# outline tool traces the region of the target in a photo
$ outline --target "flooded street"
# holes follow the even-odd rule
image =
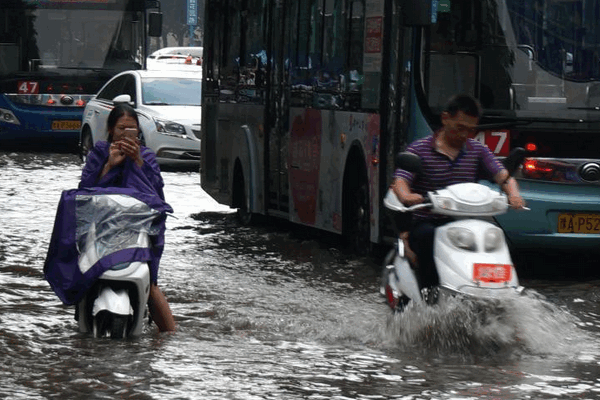
[[[274,227],[239,227],[229,209],[214,202],[200,189],[198,172],[163,172],[166,199],[172,206],[176,217],[167,221],[166,243],[158,282],[167,297],[179,328],[176,333],[159,333],[155,325],[148,325],[140,338],[122,341],[93,338],[78,332],[73,307],[63,306],[43,277],[43,266],[61,191],[77,187],[82,166],[77,156],[66,154],[32,154],[0,152],[0,348],[0,398],[21,399],[77,398],[96,399],[534,399],[600,398],[600,281],[576,282],[521,281],[529,289],[523,297],[502,306],[504,312],[481,315],[476,304],[451,300],[431,308],[414,308],[394,317],[379,296],[378,275],[373,260],[357,258],[336,247]]]

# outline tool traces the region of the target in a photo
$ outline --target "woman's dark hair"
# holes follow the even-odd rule
[[[126,103],[118,103],[112,110],[109,114],[107,121],[108,138],[108,142],[112,142],[113,132],[118,120],[123,116],[127,116],[131,117],[135,120],[139,130],[139,121],[138,116],[136,112],[133,107]]]
[[[471,96],[467,94],[459,94],[450,98],[443,110],[452,116],[454,116],[460,111],[470,116],[480,118],[482,114],[482,108],[480,104],[476,99]]]

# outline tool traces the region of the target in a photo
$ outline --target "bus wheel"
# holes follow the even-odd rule
[[[246,195],[246,187],[243,173],[241,167],[237,164],[234,171],[234,175],[232,193],[232,207],[237,209],[236,217],[239,223],[244,226],[251,225],[254,221],[254,215],[250,210],[248,199]]]
[[[83,162],[85,162],[88,154],[91,149],[92,149],[93,145],[91,133],[90,129],[87,126],[82,133],[81,141],[80,146],[80,156]]]
[[[364,177],[358,182],[352,183],[343,186],[347,189],[344,194],[345,202],[343,222],[343,231],[346,243],[352,249],[359,255],[367,255],[370,250],[370,229],[369,192],[366,177]]]

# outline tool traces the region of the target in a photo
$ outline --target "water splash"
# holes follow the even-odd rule
[[[470,356],[508,356],[517,357],[524,354],[569,356],[582,350],[581,346],[588,334],[578,328],[578,320],[565,309],[550,303],[535,291],[531,290],[521,296],[492,303],[473,299],[445,298],[434,306],[411,305],[403,312],[390,316],[384,331],[387,341],[403,348],[419,348],[423,351],[447,355]]]

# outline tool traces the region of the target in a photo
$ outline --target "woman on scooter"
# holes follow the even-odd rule
[[[155,155],[150,149],[140,144],[139,135],[139,123],[136,111],[129,105],[122,103],[115,106],[109,115],[107,121],[108,141],[98,141],[88,154],[83,170],[79,188],[104,187],[124,187],[133,188],[141,192],[158,195],[164,202],[164,184]],[[174,331],[176,327],[174,319],[165,297],[154,279],[151,286],[148,304],[150,313],[160,331]]]
[[[441,115],[442,127],[432,135],[416,141],[409,145],[406,150],[419,156],[422,164],[422,171],[419,175],[400,169],[396,170],[392,189],[400,201],[406,206],[423,203],[427,192],[441,189],[452,184],[478,181],[480,171],[487,172],[501,187],[507,194],[510,206],[517,209],[525,206],[524,201],[520,195],[516,180],[512,178],[502,164],[486,146],[473,139],[482,112],[481,107],[477,100],[468,95],[461,94],[450,98]],[[435,287],[439,282],[433,256],[433,248],[434,232],[436,228],[450,221],[447,216],[437,215],[423,209],[414,212],[409,237],[409,246],[416,253],[419,265],[419,281],[421,288]]]

